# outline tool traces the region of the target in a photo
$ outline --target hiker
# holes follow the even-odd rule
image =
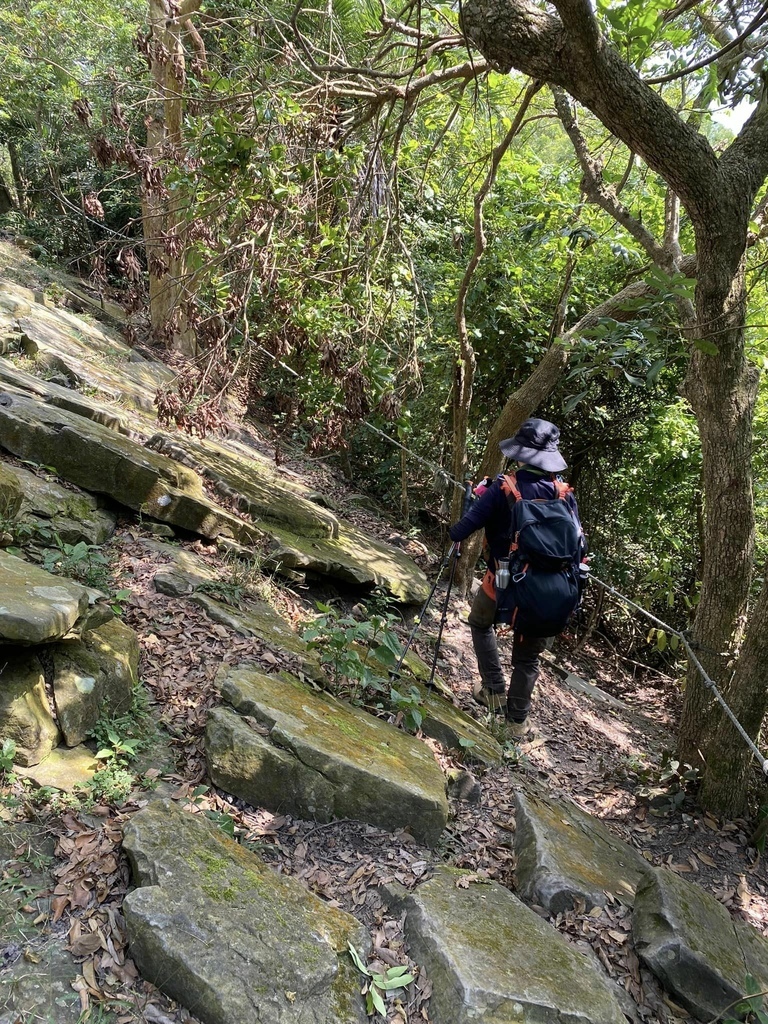
[[[516,740],[526,736],[532,694],[539,671],[539,657],[551,638],[564,628],[578,601],[580,581],[578,569],[585,547],[577,506],[571,489],[557,475],[567,467],[558,447],[560,429],[546,420],[531,418],[524,422],[516,436],[500,442],[501,453],[518,465],[492,481],[488,477],[476,490],[476,499],[462,518],[448,530],[452,541],[459,542],[484,527],[487,571],[473,601],[468,619],[481,679],[473,685],[473,698],[492,711],[505,711],[507,735]],[[527,514],[524,528],[537,516],[546,534],[544,547],[561,557],[540,572],[538,555],[518,557],[515,545],[521,529],[520,515]],[[511,622],[513,633],[512,673],[508,691],[499,659],[494,624],[505,619]],[[497,578],[501,588],[509,580],[509,586],[496,592]],[[496,577],[500,561],[503,578]],[[519,545],[524,553],[525,537]]]

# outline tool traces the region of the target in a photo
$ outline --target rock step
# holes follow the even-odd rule
[[[322,692],[318,693],[286,673],[268,676],[253,667],[223,668],[217,680],[223,698],[230,707],[212,710],[206,732],[206,750],[209,772],[216,785],[252,804],[322,821],[352,817],[393,831],[407,827],[418,840],[429,845],[436,843],[448,819],[445,777],[428,747],[417,739],[355,707]]]
[[[364,957],[370,947],[368,932],[351,916],[327,905],[292,878],[276,874],[254,854],[231,840],[204,818],[181,810],[175,802],[155,800],[131,818],[125,829],[124,842],[137,888],[127,895],[123,906],[132,956],[143,976],[207,1024],[288,1024],[295,1021],[310,1024],[362,1024],[367,1020],[360,988],[360,978],[349,957],[347,945],[350,941]]]
[[[391,899],[390,910],[407,911],[405,926],[410,956],[425,967],[433,986],[429,1017],[440,1024],[565,1024],[626,1024],[611,983],[588,956],[580,952],[503,886],[493,882],[482,884],[472,873],[440,866],[433,877],[410,892],[395,884],[385,887]]]

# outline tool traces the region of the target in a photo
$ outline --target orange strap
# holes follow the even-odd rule
[[[508,497],[511,493],[517,501],[522,500],[522,496],[518,486],[515,472],[504,475],[502,482],[502,492]],[[563,481],[557,480],[553,475],[550,479],[555,491],[555,497],[563,500],[567,500],[568,495],[573,492],[571,486]],[[547,500],[545,499],[532,499],[535,500]]]

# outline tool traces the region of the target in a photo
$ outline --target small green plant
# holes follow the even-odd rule
[[[226,557],[217,579],[203,582],[198,588],[200,592],[205,593],[234,607],[241,608],[244,600],[251,595],[265,599],[269,598],[269,581],[262,571],[260,558],[244,559],[232,553]]]
[[[69,577],[89,586],[107,591],[111,586],[111,573],[109,560],[97,546],[81,541],[74,545],[62,541],[58,534],[54,534],[55,547],[45,551],[43,558],[43,566],[47,571]]]
[[[154,730],[154,725],[150,711],[148,690],[140,684],[134,687],[130,709],[119,715],[102,716],[88,735],[95,741],[99,752],[96,756],[102,759],[112,758],[130,762],[146,747]]]
[[[761,1024],[768,1024],[768,1014],[764,1008],[764,997],[768,994],[768,990],[762,989],[754,977],[750,975],[746,975],[744,988],[746,993],[744,998],[724,1008],[721,1014],[724,1024],[743,1024],[744,1020]],[[735,1010],[736,1016],[725,1016],[728,1010]]]
[[[204,785],[197,785],[193,791],[190,797],[191,802],[202,809],[206,817],[214,823],[223,832],[231,839],[236,839],[235,832],[235,821],[233,817],[225,812],[220,811],[205,806],[208,801],[208,787]]]
[[[414,976],[406,965],[389,967],[384,974],[374,972],[364,963],[358,952],[352,944],[348,943],[350,955],[357,969],[368,979],[363,990],[366,1000],[366,1009],[369,1016],[377,1012],[386,1019],[387,1015],[387,1009],[384,999],[385,993],[397,989],[404,988],[414,980]]]
[[[688,764],[683,764],[678,760],[667,755],[655,780],[637,789],[637,797],[649,799],[652,806],[652,813],[659,815],[664,815],[681,807],[687,795],[687,787],[698,781],[700,777],[699,768],[693,768]]]
[[[14,740],[7,736],[3,741],[0,750],[0,776],[4,776],[12,771],[17,748]]]
[[[109,745],[101,748],[94,756],[98,759],[117,761],[122,759],[129,761],[134,759],[137,754],[137,749],[140,743],[140,739],[130,739],[122,737],[115,729],[107,726],[105,730]]]
[[[402,724],[407,730],[415,733],[420,729],[423,721],[423,713],[421,709],[423,702],[421,694],[416,686],[411,686],[407,694],[400,693],[395,687],[391,687],[389,698],[392,709],[402,714]]]
[[[311,649],[318,650],[321,661],[329,671],[336,692],[357,703],[365,690],[381,695],[388,691],[387,680],[381,672],[394,665],[400,653],[400,644],[393,628],[395,617],[391,615],[373,615],[367,620],[359,621],[350,616],[341,616],[336,609],[323,604],[317,604],[321,615],[305,626],[302,635]]]

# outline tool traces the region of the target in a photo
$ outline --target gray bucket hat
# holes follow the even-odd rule
[[[560,433],[559,428],[549,421],[536,418],[525,420],[515,437],[500,441],[499,447],[504,455],[547,472],[557,473],[567,468],[567,464],[560,453],[558,445]]]

